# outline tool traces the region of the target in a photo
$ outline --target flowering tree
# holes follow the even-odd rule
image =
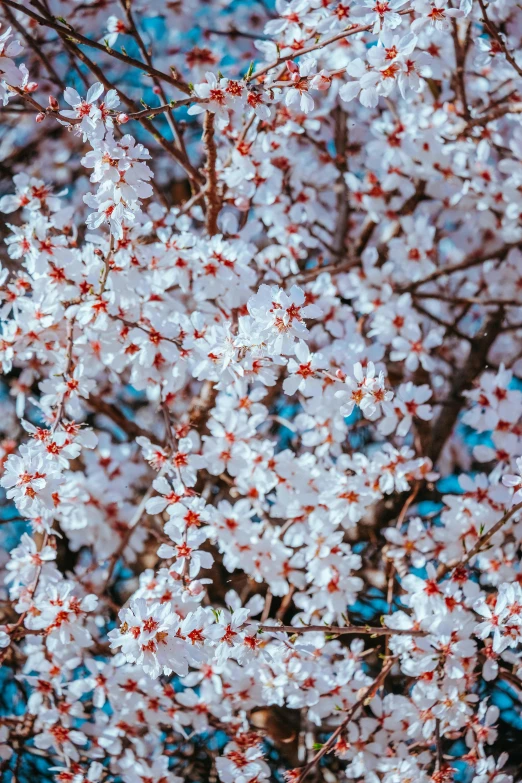
[[[1,0],[0,62],[2,215],[1,327],[2,535],[0,768],[6,781],[54,779],[60,783],[309,782],[353,780],[368,783],[509,783],[522,777],[521,754],[510,737],[511,720],[499,714],[498,690],[517,696],[522,686],[522,251],[522,9],[514,0],[311,0],[176,2]]]

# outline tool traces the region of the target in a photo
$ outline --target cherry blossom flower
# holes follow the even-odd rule
[[[290,75],[290,79],[294,86],[286,91],[285,103],[288,107],[292,107],[298,104],[301,111],[306,114],[312,111],[314,107],[314,102],[308,91],[310,85],[308,76],[315,70],[316,62],[314,58],[309,58],[300,62],[298,66],[290,60],[287,65]]]
[[[231,105],[231,93],[227,90],[229,82],[227,78],[218,78],[211,72],[205,73],[206,81],[195,85],[194,90],[198,98],[207,103],[203,104],[195,104],[190,107],[188,111],[190,115],[196,115],[208,110],[214,113],[218,121],[218,127],[223,128],[228,124],[228,110]]]
[[[401,19],[397,11],[400,8],[405,4],[405,0],[393,0],[382,2],[374,2],[374,0],[363,0],[362,5],[356,5],[352,10],[352,15],[361,17],[369,22],[374,22],[373,32],[375,33],[384,28],[395,29],[400,25]]]

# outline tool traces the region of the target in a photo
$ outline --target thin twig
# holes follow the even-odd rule
[[[522,502],[514,506],[509,510],[493,525],[491,529],[481,536],[476,543],[464,558],[453,564],[444,564],[439,567],[436,577],[440,580],[448,573],[458,567],[466,566],[477,554],[483,551],[484,547],[490,540],[518,511],[522,509]]]

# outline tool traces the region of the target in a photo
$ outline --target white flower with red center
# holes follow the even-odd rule
[[[365,369],[358,361],[353,368],[353,377],[347,375],[343,381],[348,390],[342,389],[335,393],[336,398],[340,400],[342,404],[340,411],[343,416],[350,416],[355,406],[359,407],[365,417],[373,420],[379,416],[381,408],[388,414],[391,410],[390,401],[393,397],[393,392],[385,387],[384,372],[377,373],[374,363],[370,361]]]
[[[79,418],[79,397],[88,398],[90,393],[95,386],[95,382],[86,376],[85,371],[85,366],[82,364],[77,364],[72,371],[67,373],[60,379],[59,377],[42,381],[40,388],[43,393],[42,400],[42,406],[55,406],[63,400],[65,405],[66,412],[74,419]]]
[[[489,603],[481,596],[475,603],[473,609],[485,619],[475,627],[475,634],[483,640],[493,634],[493,652],[500,653],[507,649],[518,646],[522,639],[522,588],[517,584],[504,583],[500,585],[495,601]]]
[[[80,757],[77,746],[83,746],[87,744],[88,740],[87,736],[82,732],[64,725],[60,720],[60,717],[56,710],[44,711],[40,718],[45,727],[43,731],[35,736],[34,743],[36,747],[42,750],[46,750],[52,747],[60,753],[74,761],[78,761]]]
[[[465,16],[465,12],[461,9],[453,8],[449,6],[442,0],[415,0],[412,4],[415,10],[419,16],[412,22],[412,31],[417,32],[427,25],[431,25],[436,29],[440,31],[450,30],[452,20]]]
[[[304,292],[297,286],[293,285],[288,294],[280,288],[262,285],[256,294],[248,300],[248,310],[253,320],[253,325],[275,355],[286,354],[291,354],[295,352],[295,338],[303,338],[309,333],[304,323],[305,319],[320,317],[321,311],[315,304],[306,304]]]
[[[379,423],[379,431],[386,435],[394,431],[403,438],[411,429],[414,418],[429,422],[433,416],[432,406],[426,403],[432,397],[432,391],[428,385],[416,386],[409,380],[406,384],[401,384],[386,415]]]
[[[168,603],[149,605],[143,598],[132,600],[127,608],[121,610],[119,614],[121,625],[108,634],[112,648],[120,648],[127,661],[138,663],[152,677],[157,677],[163,671],[173,671],[182,676],[188,672],[188,666],[185,654],[185,643],[177,634],[181,620]]]
[[[103,93],[104,89],[102,84],[98,82],[92,85],[87,92],[86,97],[82,98],[78,92],[73,88],[67,87],[64,93],[64,99],[73,109],[61,111],[62,115],[72,119],[79,120],[79,127],[83,133],[85,140],[94,133],[101,119],[101,114],[96,102],[100,98]]]
[[[28,176],[25,172],[21,172],[13,177],[13,182],[15,186],[15,193],[12,195],[4,195],[0,200],[0,211],[7,213],[11,213],[21,208],[23,208],[33,211],[41,210],[46,207],[53,213],[62,207],[62,202],[59,196],[64,194],[54,195],[51,187],[45,184],[43,180]]]
[[[59,580],[60,576],[56,569],[47,565],[56,559],[56,548],[47,544],[39,550],[34,539],[24,532],[18,546],[13,549],[10,554],[10,559],[5,568],[10,572],[6,578],[6,583],[17,582],[27,585],[31,585],[40,573],[45,577],[51,578],[55,581]]]
[[[30,610],[24,624],[31,630],[45,630],[47,648],[51,652],[64,645],[70,645],[71,651],[80,648],[89,647],[92,643],[92,637],[85,625],[81,622],[85,615],[95,609],[98,601],[97,595],[91,594],[80,597],[73,594],[75,585],[71,581],[64,580],[56,584],[48,583],[45,590],[37,595],[34,604],[34,610]]]
[[[290,108],[297,106],[305,115],[314,110],[314,99],[309,95],[310,80],[310,76],[316,67],[316,61],[313,57],[302,60],[297,66],[293,61],[287,61],[287,66],[290,76],[290,80],[293,86],[286,91],[285,103]]]
[[[248,89],[245,96],[246,104],[254,113],[258,118],[265,121],[269,119],[271,115],[271,109],[266,105],[267,96],[254,87]]]
[[[129,34],[129,29],[123,20],[118,17],[113,15],[108,18],[106,27],[109,34],[103,37],[102,43],[106,42],[109,47],[113,47],[116,42],[119,35],[125,34]]]
[[[432,370],[434,366],[434,361],[431,355],[431,349],[442,344],[443,334],[442,329],[436,328],[432,329],[424,336],[418,324],[413,323],[404,328],[401,336],[395,337],[392,342],[393,350],[390,355],[391,361],[404,361],[406,368],[413,372],[418,368],[419,364],[426,370]]]
[[[174,775],[169,769],[169,758],[166,754],[158,756],[149,761],[143,758],[136,758],[131,755],[125,761],[124,768],[121,775],[123,783],[184,783],[184,779],[178,775]],[[90,783],[91,777],[88,778]]]
[[[165,526],[165,532],[175,545],[163,544],[158,548],[158,556],[165,559],[173,558],[175,562],[170,568],[171,573],[188,574],[190,579],[195,579],[201,569],[210,569],[214,560],[211,553],[198,550],[207,538],[206,530],[191,528],[185,531],[179,529],[173,522],[169,521]]]
[[[174,486],[169,483],[162,475],[153,481],[153,487],[159,494],[155,496],[147,501],[146,509],[149,514],[159,514],[166,510],[169,514],[173,513],[175,508],[187,495],[187,489],[178,481],[174,481]],[[165,462],[167,457],[165,456]]]
[[[188,530],[192,528],[196,529],[206,524],[210,518],[211,509],[202,497],[192,497],[189,495],[180,502],[169,505],[167,512],[170,518],[169,521],[180,530]],[[191,490],[186,490],[187,495]]]
[[[288,364],[288,369],[292,374],[286,378],[283,384],[283,390],[288,395],[294,394],[299,390],[306,396],[314,396],[322,387],[322,380],[318,377],[317,370],[324,368],[324,361],[320,354],[312,354],[304,341],[301,339],[295,348],[296,359],[290,358]]]
[[[213,641],[216,646],[214,651],[214,655],[218,665],[223,664],[229,656],[233,654],[234,647],[242,642],[240,631],[244,626],[249,615],[249,610],[245,608],[234,610],[232,613],[224,609],[220,610],[218,621],[208,629],[207,636]]]
[[[409,522],[406,531],[402,532],[396,528],[389,528],[384,531],[384,535],[391,545],[388,551],[388,556],[395,561],[410,560],[412,564],[415,568],[421,568],[425,566],[427,558],[433,550],[435,546],[434,542],[427,534],[426,528],[419,517],[414,517]]]
[[[56,469],[52,470],[50,465],[45,463],[43,452],[35,445],[20,447],[20,456],[11,454],[6,462],[4,474],[0,480],[1,486],[7,489],[6,498],[13,499],[19,509],[29,512],[33,511],[37,512],[48,506],[52,506],[50,487],[57,474]]]
[[[136,443],[140,446],[144,457],[154,469],[158,471],[162,469],[162,467],[165,472],[169,457],[167,450],[154,444],[145,436],[138,436],[136,439]],[[168,485],[162,483],[157,486],[158,491],[164,493],[168,489]],[[174,503],[176,499],[176,495],[172,495],[171,499]],[[150,513],[159,513],[157,510]],[[171,494],[169,490],[167,494]]]
[[[258,737],[251,740],[256,743],[249,748],[249,744],[241,741],[241,735],[236,741],[226,746],[223,756],[216,759],[216,766],[220,779],[224,783],[247,783],[252,780],[259,783],[270,778],[270,768],[264,760]]]
[[[373,32],[376,33],[385,28],[394,29],[400,25],[401,21],[401,16],[396,12],[405,4],[406,0],[363,0],[362,4],[351,8],[351,15],[354,17],[362,17],[362,21],[370,23],[374,21]]]
[[[371,108],[376,107],[380,96],[388,97],[393,89],[402,67],[401,63],[397,58],[386,59],[386,49],[373,47],[368,54],[368,61],[377,67],[369,67],[361,58],[357,58],[350,63],[346,69],[348,74],[355,77],[358,81],[348,82],[341,87],[339,94],[344,101],[348,102],[358,96],[362,105]]]
[[[228,125],[229,120],[229,116],[228,112],[240,95],[236,87],[231,93],[228,91],[229,79],[218,77],[210,71],[205,74],[206,81],[194,85],[194,93],[202,103],[196,103],[189,108],[188,115],[197,115],[206,111],[210,111],[215,114],[218,128],[222,129]]]
[[[200,444],[199,437],[196,431],[192,430],[187,437],[183,437],[178,441],[177,448],[170,456],[168,462],[168,471],[172,474],[186,487],[192,487],[196,483],[197,477],[197,471],[205,466],[205,459],[199,454]]]

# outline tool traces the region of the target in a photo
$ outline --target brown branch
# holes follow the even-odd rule
[[[162,83],[157,77],[153,76],[153,81],[161,99],[166,107],[165,111],[167,122],[181,155],[190,166],[190,163],[182,134],[179,130],[173,112],[172,107],[168,102]],[[149,68],[153,68],[152,54],[148,51],[134,18],[131,7],[131,0],[120,0],[123,9],[129,26],[130,32],[136,41],[143,59],[148,64]],[[191,178],[192,185],[195,185],[195,179]],[[189,104],[192,99],[188,99]],[[193,190],[197,189],[193,186]]]
[[[142,112],[136,112],[136,116],[143,128],[149,132],[158,143],[186,172],[190,178],[202,184],[204,183],[204,178],[183,156],[175,146],[174,144],[166,140],[156,128],[148,117],[152,112],[147,110],[147,115],[143,116]],[[63,32],[61,27],[59,33],[65,46],[77,56],[91,71],[107,90],[115,89],[120,99],[132,113],[134,106],[134,102],[120,89],[115,87],[106,76],[102,68],[95,63],[68,37]],[[1,3],[7,0],[0,0]]]
[[[445,329],[459,339],[469,342],[473,342],[473,337],[467,335],[458,329],[453,323],[449,323],[440,318],[423,307],[417,302],[413,300],[413,307],[422,314]]]
[[[107,253],[104,259],[104,264],[100,280],[100,289],[97,296],[100,298],[105,291],[106,286],[108,279],[110,269],[110,265],[114,254],[114,236],[112,233],[110,236],[109,248]]]
[[[169,112],[174,109],[196,103],[200,103],[202,104],[206,102],[205,100],[199,100],[194,97],[180,100],[167,102],[157,107],[149,107],[139,111],[127,113],[128,118],[134,120],[139,120],[143,118],[151,118],[164,113]]]
[[[108,574],[100,594],[101,596],[105,593],[111,582],[117,562],[122,555],[130,540],[133,533],[145,512],[147,503],[154,492],[153,482],[151,482],[147,490],[141,499],[132,516],[129,521],[128,526],[116,551],[110,558]],[[164,476],[168,467],[168,459],[157,474],[155,474],[154,479]]]
[[[522,307],[522,301],[513,299],[503,299],[472,297],[461,297],[448,295],[436,292],[432,293],[425,293],[417,292],[412,295],[417,298],[442,301],[454,304],[463,304],[489,306],[514,307]]]
[[[522,103],[518,102],[517,103],[513,103],[503,106],[498,106],[490,111],[486,114],[470,119],[467,123],[467,128],[473,128],[473,127],[486,125],[491,122],[509,114],[518,114],[522,113]]]
[[[470,41],[470,35],[471,25],[468,25],[466,36],[466,40],[463,45],[459,40],[459,32],[456,20],[452,18],[451,22],[452,26],[452,35],[455,53],[456,69],[454,76],[455,82],[455,92],[462,105],[463,116],[466,120],[470,120],[470,113],[467,98],[465,75],[465,63]]]
[[[292,276],[293,279],[300,282],[307,282],[314,279],[324,272],[328,272],[332,274],[338,274],[346,272],[353,268],[359,261],[360,257],[370,240],[377,225],[377,223],[370,219],[364,224],[360,234],[353,254],[345,261],[341,263],[335,262],[321,266],[319,265],[310,269],[306,269],[296,275]],[[407,199],[397,213],[397,217],[408,215],[413,213],[416,207],[425,197],[425,189],[426,183],[422,180],[418,182],[414,195]],[[331,254],[337,254],[335,251]]]
[[[365,32],[373,28],[373,23],[365,25],[357,25],[345,28],[344,30],[323,40],[294,51],[286,55],[282,55],[275,60],[257,70],[249,77],[245,77],[245,81],[254,81],[265,75],[269,71],[290,60],[325,47],[337,41],[362,32]],[[411,13],[410,9],[403,9],[397,13],[403,15]]]
[[[518,65],[516,61],[509,51],[503,38],[495,26],[488,17],[487,11],[484,0],[479,0],[479,4],[482,12],[484,24],[488,32],[497,42],[509,64],[515,69],[519,76],[522,76],[522,68]]]
[[[221,205],[221,198],[218,189],[218,182],[216,170],[217,158],[217,152],[214,134],[214,114],[207,110],[205,114],[202,139],[206,152],[207,162],[206,166],[207,184],[204,193],[206,208],[206,230],[210,237],[218,234],[218,228],[217,221]]]
[[[476,555],[483,551],[484,547],[490,540],[516,513],[522,509],[522,501],[509,510],[492,526],[490,530],[483,534],[472,548],[463,559],[453,564],[444,564],[439,567],[436,577],[440,580],[448,573],[458,567],[467,565]]]
[[[63,376],[66,382],[73,367],[74,330],[75,319],[74,317],[67,321],[66,361],[66,365]],[[68,396],[67,387],[62,393],[55,419],[51,430],[53,434],[58,427],[65,413],[65,407]]]
[[[489,316],[470,349],[468,357],[462,368],[454,374],[453,381],[447,404],[433,423],[431,430],[431,446],[427,453],[432,461],[436,462],[456,422],[463,403],[463,392],[471,388],[474,379],[482,372],[489,350],[500,332],[504,316],[504,308],[500,308]]]
[[[347,183],[346,182],[345,175],[348,169],[347,162],[348,137],[347,120],[347,116],[346,112],[343,108],[337,107],[334,118],[335,126],[335,135],[336,163],[339,173],[339,180],[337,198],[337,218],[333,242],[334,248],[338,254],[343,254],[346,249],[346,240],[348,235],[350,222],[350,203]]]
[[[138,437],[146,437],[152,442],[162,446],[165,444],[155,434],[141,427],[133,421],[125,416],[123,412],[112,403],[96,395],[90,395],[87,404],[94,409],[95,413],[106,416],[120,429],[125,433],[130,440],[134,440]]]
[[[50,78],[64,91],[66,85],[57,72],[47,56],[40,43],[30,35],[28,29],[23,26],[12,12],[10,8],[6,7],[5,12],[10,24],[22,35],[23,35],[29,46],[41,61],[48,73]]]
[[[503,260],[512,248],[519,246],[519,243],[508,243],[497,249],[478,255],[474,254],[460,262],[439,268],[424,278],[413,282],[399,290],[402,293],[412,291],[419,287],[435,280],[443,276],[449,275],[470,268],[470,267],[482,264],[489,260],[494,259]]]
[[[72,125],[79,123],[82,120],[73,118],[69,118],[63,115],[58,111],[53,109],[49,106],[46,107],[36,101],[32,96],[21,88],[12,85],[8,85],[9,89],[13,92],[17,94],[27,103],[31,106],[39,113],[45,115],[51,115],[55,117],[65,124]]]
[[[13,0],[0,0],[2,4],[21,12],[35,21],[39,24],[54,30],[62,36],[66,36],[73,43],[87,46],[98,50],[116,59],[142,71],[175,87],[185,94],[190,95],[190,88],[182,81],[170,75],[164,73],[132,57],[123,54],[106,45],[85,37],[69,25],[65,26],[49,15],[42,16]]]
[[[363,694],[352,707],[348,709],[346,717],[343,721],[333,733],[328,740],[303,769],[296,779],[296,783],[302,783],[323,757],[332,750],[336,743],[338,738],[346,728],[354,716],[358,709],[362,707],[365,703],[373,697],[385,679],[397,659],[393,657],[384,667],[373,683],[364,690]]]
[[[389,636],[397,635],[416,636],[427,636],[428,632],[423,630],[395,629],[383,627],[357,626],[308,625],[300,626],[296,626],[278,625],[272,626],[262,625],[263,632],[283,632],[291,634],[302,634],[312,632],[320,632],[335,636],[354,635]]]

